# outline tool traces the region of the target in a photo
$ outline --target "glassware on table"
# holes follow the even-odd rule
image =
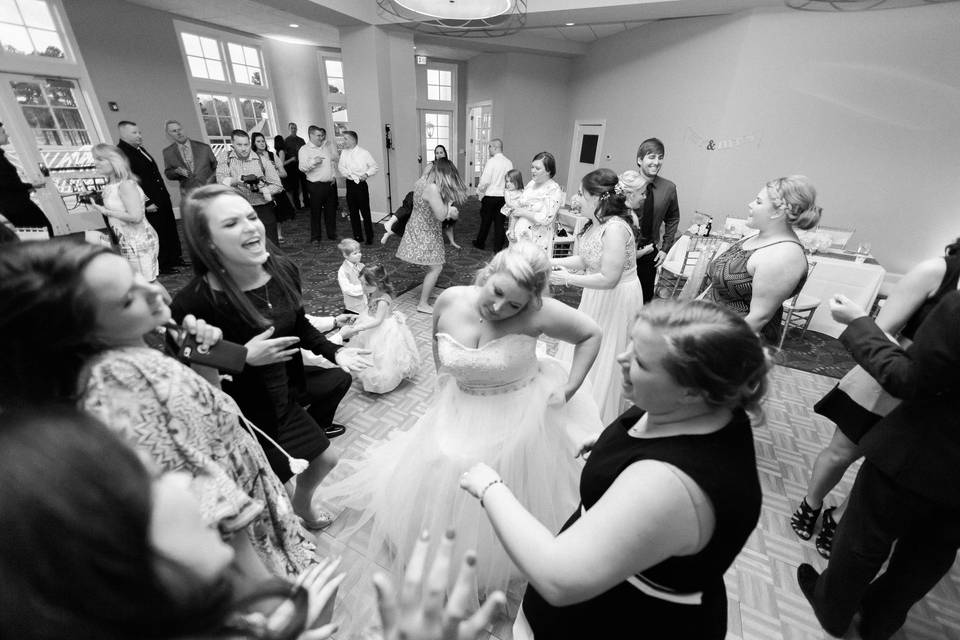
[[[871,250],[872,246],[870,242],[862,242],[858,244],[857,253],[855,261],[858,263],[863,263],[867,257],[871,256]]]

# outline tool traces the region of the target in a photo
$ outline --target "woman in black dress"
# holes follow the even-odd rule
[[[327,438],[344,433],[343,426],[333,424],[334,412],[352,383],[351,373],[370,366],[366,351],[341,347],[330,342],[307,320],[302,304],[299,271],[289,259],[272,254],[261,223],[249,203],[229,188],[211,184],[191,192],[182,205],[185,235],[197,276],[177,294],[171,306],[175,319],[190,313],[223,329],[225,339],[247,345],[248,352],[245,370],[224,383],[224,390],[234,397],[246,416],[291,454],[310,462],[298,479],[292,506],[308,528],[320,529],[332,523],[331,514],[313,509],[311,502],[314,490],[338,462]],[[273,469],[284,483],[293,475],[287,460],[272,446],[264,447]],[[305,370],[299,346],[338,364],[340,368]],[[335,326],[344,320],[339,317],[334,320]]]
[[[708,302],[661,301],[642,308],[633,326],[629,348],[619,356],[625,393],[635,405],[581,449],[591,452],[580,480],[581,504],[556,536],[530,515],[492,469],[481,462],[463,476],[460,485],[480,500],[504,547],[530,581],[514,630],[514,638],[671,638],[724,639],[726,632],[727,600],[722,576],[747,541],[759,518],[761,499],[750,420],[746,411],[757,407],[765,391],[768,363],[757,336],[737,314]]]

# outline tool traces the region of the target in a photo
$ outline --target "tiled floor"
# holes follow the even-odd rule
[[[765,406],[765,421],[754,428],[758,463],[764,495],[760,524],[726,577],[729,603],[729,639],[760,640],[778,639],[809,640],[828,638],[820,629],[794,578],[798,563],[809,562],[821,570],[827,563],[816,552],[811,542],[800,542],[789,527],[789,516],[804,493],[809,470],[820,448],[827,443],[834,427],[828,421],[812,413],[811,406],[836,380],[779,366],[773,371],[770,391]],[[350,427],[347,434],[333,442],[343,457],[358,458],[368,446],[396,428],[408,429],[426,409],[434,377],[429,334],[430,318],[412,310],[417,288],[398,300],[418,341],[424,364],[415,380],[382,397],[365,394],[355,386],[340,407],[336,419]],[[376,607],[370,577],[376,568],[364,555],[366,545],[360,534],[348,541],[337,537],[345,524],[338,522],[317,537],[322,552],[343,554],[348,578],[341,587],[336,616],[346,628],[366,628],[376,623]],[[897,640],[960,639],[960,564],[956,564],[950,574],[913,610],[904,629],[896,636]],[[511,620],[503,618],[492,630],[492,638],[512,640]],[[841,496],[849,489],[856,467],[848,472],[836,495]],[[339,639],[365,637],[369,634],[340,632]],[[511,597],[511,609],[516,609],[517,596]]]

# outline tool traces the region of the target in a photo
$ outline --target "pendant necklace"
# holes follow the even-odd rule
[[[273,312],[273,306],[270,300],[269,292],[269,288],[268,284],[263,287],[266,297],[264,297],[254,293],[254,289],[247,292],[249,295],[253,296],[266,304],[269,311]]]

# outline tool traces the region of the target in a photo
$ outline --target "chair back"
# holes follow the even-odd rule
[[[814,270],[817,265],[817,261],[808,259],[807,268],[807,272],[805,282],[809,279]],[[799,291],[789,299],[790,304],[795,306],[801,294],[801,291]]]
[[[722,236],[734,240],[739,239],[746,235],[747,229],[747,221],[745,218],[727,217],[724,221],[722,228]]]

